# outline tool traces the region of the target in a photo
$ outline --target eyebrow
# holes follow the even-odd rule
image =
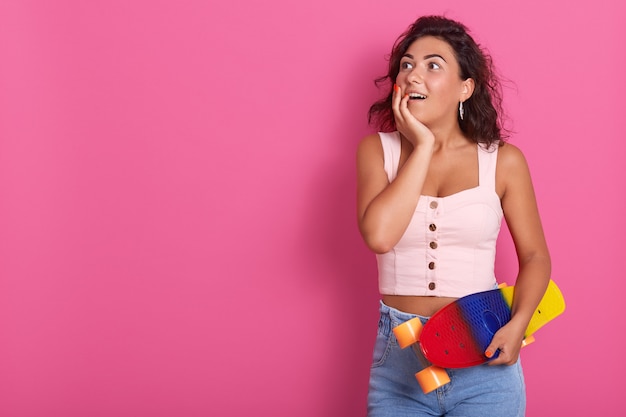
[[[447,62],[441,55],[437,54],[431,54],[424,56],[425,61],[426,59],[435,58],[439,58],[445,62]]]
[[[422,58],[425,60],[432,58],[439,58],[445,62],[447,63],[447,62],[441,55],[437,54],[429,54],[427,55],[426,55]],[[414,59],[414,56],[410,54],[406,53],[402,56],[412,59]]]

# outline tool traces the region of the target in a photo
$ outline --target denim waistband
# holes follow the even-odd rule
[[[414,318],[419,317],[423,324],[430,318],[401,311],[387,305],[381,300],[380,303],[380,310],[379,331],[386,336],[390,335],[392,329],[404,322]]]

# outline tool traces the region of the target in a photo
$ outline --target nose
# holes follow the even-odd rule
[[[423,82],[423,78],[422,74],[420,70],[420,66],[416,66],[411,70],[407,76],[407,80],[412,83],[414,82],[418,83],[422,83]]]

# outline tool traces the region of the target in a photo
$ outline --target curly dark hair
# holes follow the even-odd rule
[[[389,59],[388,73],[374,81],[377,86],[388,84],[389,94],[369,107],[368,121],[381,131],[392,131],[396,129],[392,108],[393,85],[399,72],[401,58],[414,41],[425,36],[434,36],[448,43],[452,48],[460,67],[460,78],[464,80],[470,78],[474,80],[475,88],[471,97],[463,103],[465,114],[464,119],[457,118],[461,129],[470,140],[488,147],[495,143],[501,144],[508,135],[502,124],[503,117],[501,84],[493,65],[491,57],[488,52],[479,46],[469,34],[467,28],[459,22],[440,16],[423,16],[416,20],[395,42]]]

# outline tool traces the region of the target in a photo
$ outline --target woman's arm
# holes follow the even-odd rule
[[[550,278],[551,262],[542,227],[528,165],[521,151],[513,145],[506,144],[499,149],[497,173],[497,188],[499,192],[506,221],[514,242],[519,264],[519,271],[516,279],[511,321],[496,333],[486,352],[488,358],[500,349],[499,357],[490,363],[494,365],[501,364],[512,365],[517,361],[523,337],[529,322],[544,294]]]
[[[434,146],[434,135],[410,113],[407,106],[408,96],[401,98],[398,89],[395,89],[393,108],[397,127],[401,134],[413,145],[413,149],[394,181],[390,184],[384,169],[384,160],[382,146],[378,135],[370,135],[363,139],[358,148],[357,155],[357,210],[359,229],[368,247],[376,253],[385,253],[392,249],[403,235],[415,211],[428,170]]]
[[[376,253],[385,253],[392,249],[403,235],[415,211],[426,175],[430,157],[429,152],[422,149],[413,151],[393,182],[389,183],[383,167],[383,151],[378,135],[372,135],[367,137],[360,143],[357,154],[357,207],[359,228],[367,246]]]

